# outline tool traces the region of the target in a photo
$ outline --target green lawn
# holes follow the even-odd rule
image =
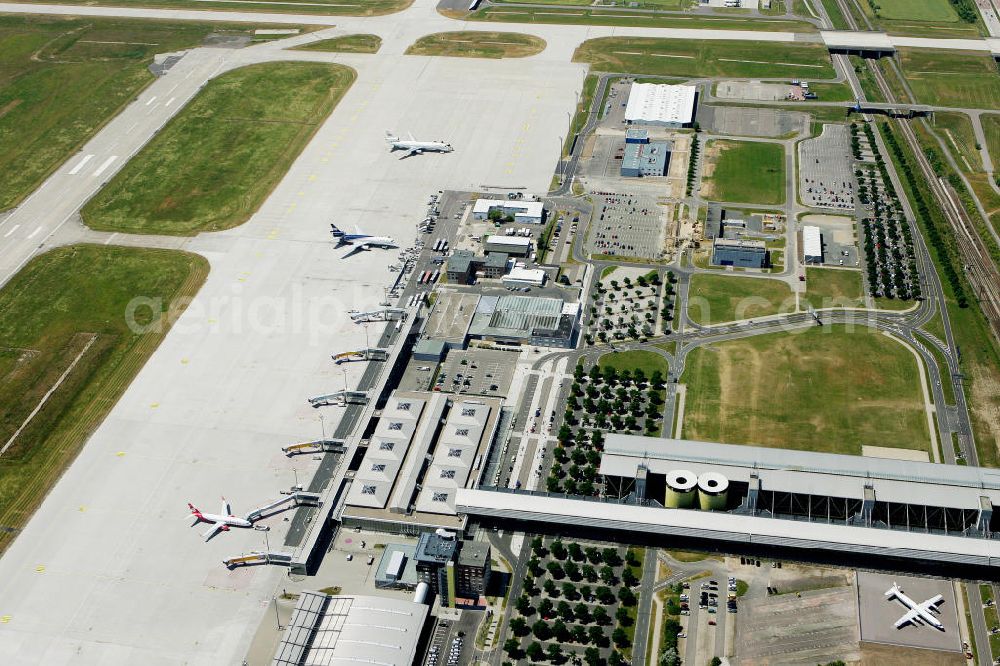
[[[712,324],[793,311],[795,304],[791,291],[785,283],[776,280],[709,274],[696,274],[691,277],[688,304],[688,316],[698,324]]]
[[[899,48],[898,53],[904,75],[919,103],[941,106],[992,109],[1000,108],[1000,75],[996,64],[988,54],[942,51],[907,48]]]
[[[825,308],[843,308],[864,307],[864,299],[862,275],[860,271],[850,270],[815,268],[806,268],[807,282],[807,289],[804,301],[816,309]]]
[[[234,70],[214,79],[81,210],[85,222],[93,228],[123,232],[185,235],[234,227],[246,221],[273,189],[305,145],[354,80],[355,70],[339,65],[294,62],[258,64]]]
[[[981,120],[987,143],[987,148],[994,163],[994,168],[1000,168],[1000,115],[996,114],[982,114]]]
[[[946,22],[956,22],[960,19],[947,0],[878,0],[879,16],[886,19],[895,20],[920,21],[937,23]]]
[[[955,154],[957,147],[956,161],[965,173],[982,171],[982,162],[979,152],[972,123],[968,115],[962,113],[944,112],[934,113],[932,125],[941,135],[949,149]],[[984,123],[984,133],[986,128]]]
[[[702,197],[715,201],[761,204],[779,204],[785,201],[785,157],[783,145],[775,143],[752,142],[722,139],[708,141],[705,150],[706,161],[702,179]]]
[[[919,368],[910,351],[889,338],[868,328],[837,325],[810,328],[794,333],[778,333],[719,343],[696,349],[689,355],[682,380],[687,386],[683,429],[686,437],[691,439],[859,455],[863,444],[926,450],[930,444],[919,381]]]
[[[377,53],[383,43],[379,36],[371,34],[354,34],[334,38],[316,41],[297,47],[293,50],[354,53]]]
[[[406,55],[443,56],[492,59],[527,57],[539,53],[546,47],[545,41],[537,37],[524,34],[503,32],[459,31],[432,34],[420,38],[406,50]]]
[[[664,357],[654,352],[642,350],[631,350],[622,352],[613,352],[602,355],[599,360],[599,367],[612,367],[619,372],[625,370],[632,372],[637,369],[641,369],[648,377],[658,369],[665,378],[669,373],[669,365]]]
[[[605,37],[587,40],[578,47],[573,57],[574,61],[590,63],[593,70],[653,75],[763,77],[786,77],[817,79],[832,78],[834,74],[827,50],[818,44],[796,43],[768,43],[764,49],[760,43],[717,40],[688,40],[628,37]]]
[[[0,446],[7,442],[63,374],[73,365],[69,373],[0,459],[0,524],[19,529],[28,518],[158,345],[172,322],[164,315],[155,317],[146,309],[138,311],[135,320],[142,325],[161,322],[146,332],[132,332],[126,322],[127,303],[136,296],[161,300],[165,305],[193,297],[208,274],[208,263],[202,258],[188,253],[109,246],[81,245],[58,248],[34,258],[0,290],[0,349],[4,349],[0,371]],[[17,533],[0,530],[0,552],[7,546]]]
[[[15,206],[133,99],[154,78],[147,68],[155,54],[196,46],[213,31],[247,35],[251,29],[242,26],[114,19],[38,17],[0,15],[0,174],[0,211]]]
[[[269,1],[264,7],[260,2],[235,0],[210,3],[210,7],[206,7],[206,3],[195,0],[119,0],[118,5],[123,6],[207,10],[223,10],[277,13],[316,14],[360,16],[372,16],[388,14],[400,11],[412,4],[412,0],[291,0]],[[94,5],[93,0],[60,0],[60,4]],[[49,0],[21,0],[27,2],[45,3]],[[117,3],[108,2],[104,4],[112,5]]]

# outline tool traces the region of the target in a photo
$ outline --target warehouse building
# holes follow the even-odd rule
[[[579,303],[568,303],[559,298],[507,295],[503,296],[481,296],[469,330],[469,335],[476,338],[517,345],[526,344],[549,347],[571,348],[575,346],[581,311]]]
[[[692,124],[695,112],[696,90],[695,86],[632,83],[625,112],[625,121],[630,124],[640,124],[676,128],[687,127]]]
[[[499,234],[494,234],[487,237],[484,245],[486,253],[497,252],[506,254],[510,256],[523,257],[528,256],[531,252],[534,245],[534,241],[532,237],[518,236],[507,236]]]
[[[713,242],[712,264],[723,266],[730,266],[748,268],[763,268],[767,266],[767,253],[766,244],[760,240],[716,238]]]
[[[510,273],[502,278],[502,283],[506,286],[520,287],[523,286],[535,286],[540,287],[545,284],[547,277],[546,272],[542,269],[537,268],[531,269],[515,266]]]
[[[634,142],[630,144],[627,140],[619,174],[623,177],[660,177],[666,175],[670,157],[670,144],[666,142]]]
[[[819,264],[823,263],[822,235],[818,226],[802,226],[802,236],[803,258],[805,263]]]
[[[480,198],[475,201],[473,209],[473,219],[480,221],[488,219],[491,211],[499,211],[503,217],[513,217],[514,222],[520,223],[541,224],[544,218],[544,205],[541,201],[507,200]]]
[[[407,600],[361,595],[330,595],[306,590],[300,595],[272,662],[273,666],[295,666],[329,664],[365,663],[386,666],[409,666],[414,663],[429,609],[427,605]]]

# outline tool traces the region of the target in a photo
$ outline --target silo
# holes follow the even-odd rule
[[[726,507],[729,482],[725,476],[719,473],[713,472],[705,472],[698,479],[698,487],[699,505],[702,510],[721,510]]]
[[[697,475],[688,470],[673,470],[666,474],[666,485],[664,505],[669,508],[688,508],[693,507],[698,479]]]

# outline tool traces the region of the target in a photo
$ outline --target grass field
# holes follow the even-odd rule
[[[0,449],[11,439],[46,394],[79,357],[65,378],[0,458],[0,525],[18,530],[116,402],[165,335],[170,323],[164,314],[162,330],[137,334],[130,331],[125,320],[126,305],[134,296],[161,298],[165,303],[194,296],[208,274],[208,264],[203,258],[183,252],[87,245],[58,248],[33,259],[0,290],[0,376],[4,389],[0,394]],[[0,552],[13,540],[16,532],[0,531]],[[155,322],[149,315],[138,323]]]
[[[956,160],[964,171],[982,171],[982,161],[976,145],[976,140],[973,127],[968,115],[962,113],[944,112],[939,112],[934,114],[932,125],[943,137],[946,144],[953,153],[957,150]]]
[[[859,271],[817,268],[806,268],[807,282],[807,289],[804,301],[815,309],[824,308],[864,307],[862,275]]]
[[[987,144],[987,149],[994,163],[995,168],[1000,168],[1000,114],[984,114],[980,117]]]
[[[817,79],[831,78],[834,74],[828,52],[821,45],[800,43],[792,44],[770,43],[763,49],[759,44],[716,40],[690,40],[620,37],[606,37],[587,40],[578,47],[573,57],[574,61],[590,63],[595,70],[601,71],[656,75],[759,77],[787,77]]]
[[[895,20],[920,21],[937,23],[946,22],[956,22],[960,19],[947,0],[878,0],[879,16],[886,19]]]
[[[249,34],[248,27],[228,25],[206,26],[197,23],[11,16],[0,16],[0,174],[0,211],[15,206],[154,79],[147,68],[154,54],[196,46],[213,31]]]
[[[612,352],[599,357],[599,367],[612,367],[619,371],[626,370],[632,372],[640,367],[648,378],[653,372],[659,370],[665,378],[669,373],[669,365],[664,357],[654,352],[642,350],[631,350],[622,352]]]
[[[938,106],[991,109],[1000,108],[1000,76],[997,65],[988,54],[982,54],[901,48],[898,51],[902,71],[918,102]]]
[[[621,0],[603,0],[602,5],[609,9],[616,5],[624,9],[632,9],[637,8],[655,10],[675,11],[682,10],[691,4],[688,0],[636,0],[637,7],[631,7],[632,3]],[[578,7],[591,6],[594,0],[531,0],[531,4],[540,4],[557,6]],[[495,4],[501,5],[509,2],[518,3],[523,0],[496,0]]]
[[[627,9],[598,9],[591,7],[560,7],[556,6],[534,7],[507,7],[500,6],[484,8],[470,14],[462,12],[442,12],[449,16],[465,20],[490,21],[509,23],[532,23],[594,25],[630,27],[709,29],[730,30],[781,31],[809,33],[817,31],[817,27],[809,22],[779,18],[753,18],[666,14],[655,14],[631,12]]]
[[[856,327],[852,332],[843,326],[812,327],[796,334],[778,333],[719,343],[696,349],[689,355],[682,380],[687,386],[683,429],[685,438],[859,455],[863,444],[925,450],[930,446],[919,381],[919,369],[910,351],[894,341],[868,328]]]
[[[234,227],[246,221],[268,195],[356,77],[354,70],[343,66],[318,63],[269,63],[249,66],[229,72],[213,80],[81,210],[84,221],[93,228],[123,232],[185,235]]]
[[[785,201],[785,159],[784,148],[781,144],[730,140],[711,140],[705,147],[705,163],[702,179],[702,197],[715,201],[761,204],[779,204]]]
[[[371,34],[355,34],[312,42],[303,46],[295,47],[295,50],[355,53],[377,53],[383,43],[379,36]]]
[[[487,58],[493,59],[526,57],[542,52],[546,45],[544,40],[530,35],[516,33],[502,32],[460,31],[432,34],[420,38],[405,51],[406,55],[443,56]]]
[[[751,278],[709,274],[696,274],[691,277],[688,302],[688,316],[696,323],[705,325],[763,316],[794,310],[795,302],[791,291],[785,283],[773,279]]]
[[[413,0],[283,0],[267,3],[265,10],[260,2],[234,0],[228,1],[211,2],[210,10],[225,10],[276,13],[346,15],[349,16],[377,16],[401,11],[411,5]],[[123,6],[206,10],[206,3],[195,0],[126,0],[117,3]],[[61,4],[70,5],[93,5],[93,0],[60,0]],[[47,3],[47,0],[21,0],[27,2]],[[108,2],[109,6],[116,3]]]

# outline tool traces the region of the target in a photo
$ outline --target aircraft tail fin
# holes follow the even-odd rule
[[[331,223],[330,228],[331,226],[331,233],[333,236],[338,238],[343,236],[344,232],[338,228],[335,224]]]
[[[390,130],[386,130],[385,133],[385,140],[388,142],[398,141],[398,136],[394,135]]]

